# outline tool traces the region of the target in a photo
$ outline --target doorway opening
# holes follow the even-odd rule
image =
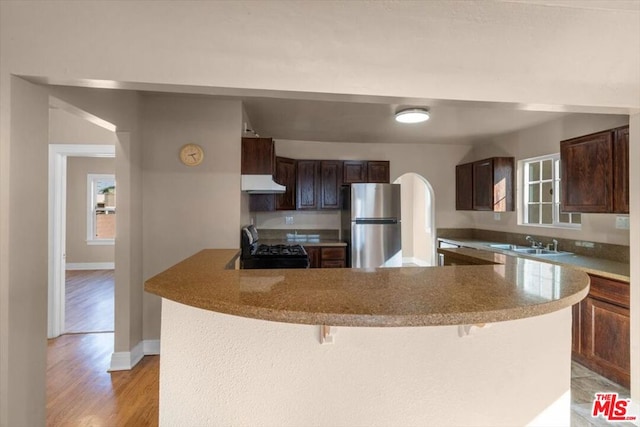
[[[437,266],[436,259],[435,207],[433,188],[425,178],[418,174],[412,172],[402,175],[393,182],[401,185],[402,217],[402,242],[403,266]]]
[[[49,284],[48,307],[48,338],[55,338],[64,333],[78,333],[114,331],[114,292],[115,286],[114,239],[89,239],[87,222],[95,229],[95,223],[115,222],[115,205],[108,212],[114,216],[105,219],[97,215],[105,215],[105,210],[95,201],[104,199],[90,197],[91,189],[98,190],[89,179],[91,175],[110,173],[115,187],[115,144],[117,140],[115,126],[52,97],[50,102],[49,187]],[[72,142],[63,144],[53,143],[59,141]],[[80,141],[97,143],[88,144]]]

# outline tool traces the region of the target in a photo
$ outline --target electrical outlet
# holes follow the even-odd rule
[[[616,219],[616,226],[615,224],[616,229],[623,229],[628,230],[630,227],[629,217],[627,216],[617,216]]]
[[[495,212],[497,213],[494,213],[494,220],[498,221],[501,220],[501,214],[499,212]]]
[[[293,225],[294,223],[294,217],[292,216],[285,216],[285,224],[288,225]]]
[[[588,248],[594,248],[594,244],[593,242],[577,241],[575,243],[576,246]]]

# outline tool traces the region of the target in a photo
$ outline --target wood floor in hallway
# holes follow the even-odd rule
[[[107,332],[113,332],[114,328],[114,270],[67,270],[65,282],[65,333]]]
[[[47,426],[98,426],[102,427],[129,426],[142,427],[158,425],[159,361],[159,356],[145,356],[139,364],[130,371],[107,372],[113,350],[114,333],[95,333],[66,335],[48,341],[47,370]]]

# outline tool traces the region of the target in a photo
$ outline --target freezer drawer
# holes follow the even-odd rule
[[[351,268],[402,267],[401,232],[401,225],[399,222],[391,224],[368,224],[352,223],[351,250]]]

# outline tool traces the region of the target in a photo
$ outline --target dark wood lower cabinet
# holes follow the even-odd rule
[[[310,258],[310,268],[346,268],[346,247],[322,246],[304,246],[304,247]]]
[[[630,381],[630,321],[629,298],[629,284],[608,279],[597,276],[591,276],[591,292],[583,301],[573,307],[572,355],[573,359],[594,371],[628,388]]]
[[[308,255],[310,260],[310,264],[309,268],[320,268],[321,264],[321,247],[315,246],[304,246],[304,248]]]

